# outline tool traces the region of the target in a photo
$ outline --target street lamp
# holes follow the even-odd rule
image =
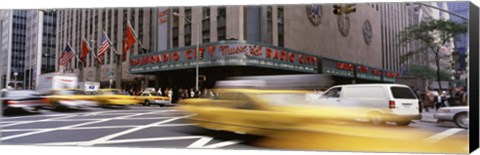
[[[199,31],[199,26],[193,23],[190,19],[186,18],[185,18],[177,13],[175,12],[174,11],[173,15],[179,17],[179,18],[183,18],[190,23],[196,27],[197,30],[196,39],[197,37],[196,42],[196,75],[195,82],[196,86],[195,87],[198,92],[199,89],[199,85],[198,87],[199,81],[199,35],[200,29]]]

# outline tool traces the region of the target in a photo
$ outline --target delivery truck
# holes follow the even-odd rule
[[[76,89],[78,86],[78,78],[75,74],[63,73],[45,73],[47,74],[42,74],[39,76],[38,83],[37,91],[42,94],[51,94],[52,90],[65,89]]]

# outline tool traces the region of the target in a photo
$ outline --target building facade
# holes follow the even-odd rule
[[[25,77],[25,89],[36,89],[36,80],[40,74],[54,72],[56,64],[55,61],[56,52],[57,50],[55,45],[56,43],[56,11],[44,11],[28,10],[27,13],[26,36],[25,43],[25,49],[26,53],[25,58],[25,71],[24,69]]]
[[[199,53],[200,76],[207,80],[202,82],[201,87],[212,87],[215,81],[221,80],[230,76],[314,73],[326,73],[333,74],[339,83],[385,82],[385,80],[392,80],[397,74],[393,72],[384,70],[382,65],[381,18],[380,13],[373,5],[361,4],[356,5],[356,11],[348,14],[344,12],[338,15],[333,13],[334,7],[330,4],[312,5],[284,5],[244,6],[216,6],[160,8],[158,12],[158,40],[157,45],[163,45],[167,47],[157,46],[159,51],[151,53],[135,55],[130,58],[130,74],[150,75],[148,87],[191,87],[195,85],[195,59]],[[199,52],[195,52],[197,43],[199,44]],[[342,4],[342,8],[346,11],[347,5]],[[164,31],[169,33],[160,33]]]
[[[27,15],[27,11],[23,10],[2,10],[2,35],[1,33],[2,40],[1,53],[0,70],[2,70],[1,74],[3,81],[3,88],[9,83],[14,83],[23,86],[25,77],[24,71],[25,69],[25,46]]]
[[[101,58],[103,64],[98,65],[95,56],[90,53],[87,57],[83,68],[81,67],[82,62],[73,57],[71,62],[65,66],[56,65],[56,70],[62,72],[72,72],[78,74],[80,81],[94,81],[101,82],[102,87],[109,87],[109,82],[112,78],[113,85],[119,88],[123,85],[134,83],[136,78],[142,78],[145,76],[128,74],[128,65],[126,61],[130,55],[150,51],[155,48],[155,37],[151,34],[155,34],[153,27],[154,27],[152,20],[154,20],[152,15],[156,13],[153,8],[107,8],[103,9],[66,9],[57,11],[57,29],[56,54],[55,63],[58,64],[58,59],[68,43],[79,57],[81,49],[81,42],[83,37],[88,41],[93,52],[96,54],[101,43],[102,33],[104,30],[113,43],[109,50]],[[143,44],[143,48],[136,43],[127,53],[126,60],[118,61],[118,57],[115,53],[121,53],[123,44],[124,33],[129,21],[137,34],[139,41]]]
[[[426,55],[418,55],[411,58],[403,62],[401,61],[401,57],[406,54],[410,51],[419,48],[419,42],[413,42],[407,45],[401,45],[398,39],[399,33],[404,30],[408,27],[417,25],[419,22],[419,14],[413,9],[405,3],[378,3],[373,6],[380,12],[381,16],[382,58],[382,67],[386,69],[402,73],[403,77],[407,74],[406,70],[408,65],[415,64],[419,64],[426,65]]]

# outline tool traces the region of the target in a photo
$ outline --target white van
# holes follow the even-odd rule
[[[421,116],[419,112],[419,101],[414,93],[408,86],[399,84],[351,84],[347,85],[341,85],[335,86],[329,89],[319,98],[313,103],[346,107],[346,108],[350,107],[365,108],[365,118],[358,118],[361,119],[366,119],[375,124],[383,124],[386,122],[394,122],[398,125],[403,126],[408,126],[412,119],[420,119]]]

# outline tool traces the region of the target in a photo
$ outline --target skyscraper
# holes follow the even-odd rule
[[[56,46],[55,48],[56,40],[56,11],[46,11],[29,10],[27,13],[27,23],[25,48],[26,52],[25,61],[25,89],[36,89],[36,80],[40,74],[51,72],[54,72],[56,63],[55,64]]]
[[[0,70],[2,70],[1,75],[5,82],[1,82],[5,85],[1,87],[4,87],[7,83],[13,82],[20,85],[24,85],[25,73],[24,75],[25,63],[25,40],[27,17],[27,10],[2,10],[2,16],[3,20],[2,27],[3,28],[1,36],[2,38],[2,47],[1,51],[2,55],[0,63]]]

